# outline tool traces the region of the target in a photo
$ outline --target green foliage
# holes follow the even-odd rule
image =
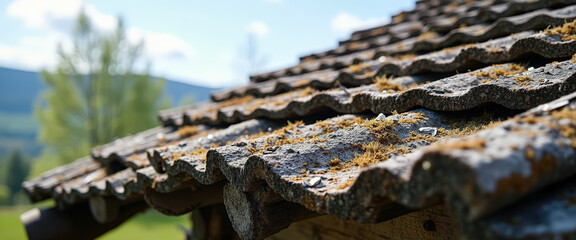
[[[0,208],[0,239],[27,239],[24,227],[20,221],[19,215],[25,211],[24,209],[16,208]]]
[[[176,217],[163,215],[153,210],[149,210],[142,214],[138,214],[121,225],[98,238],[103,240],[122,239],[183,239],[184,233],[176,227],[180,225],[190,228],[190,224],[185,215]],[[6,208],[0,208],[0,239],[27,239],[24,228],[19,219],[19,215],[33,207],[50,207],[48,206],[31,206],[25,206]]]
[[[0,205],[5,205],[9,204],[10,200],[11,192],[7,185],[1,184],[0,185]]]
[[[139,214],[132,218],[127,222],[101,236],[99,239],[107,240],[120,239],[182,239],[185,233],[177,227],[180,225],[190,229],[190,224],[185,215],[174,217],[176,216],[167,216],[153,210],[149,210],[144,213]]]
[[[68,52],[58,47],[59,63],[55,72],[42,71],[42,76],[48,88],[40,97],[35,109],[40,126],[39,140],[46,145],[41,156],[43,160],[58,164],[67,163],[89,152],[90,147],[106,143],[116,138],[140,131],[156,125],[156,111],[170,104],[161,99],[165,82],[161,80],[155,81],[149,76],[145,68],[142,74],[136,73],[135,67],[141,57],[142,44],[134,45],[127,41],[122,21],[118,21],[117,29],[113,33],[107,34],[99,33],[93,28],[89,18],[82,11],[78,18],[76,27],[73,33],[73,49]],[[41,168],[35,166],[35,173]]]
[[[11,154],[6,165],[6,171],[4,183],[9,188],[10,196],[10,203],[14,203],[14,198],[16,194],[22,190],[21,184],[27,177],[29,173],[30,169],[29,162],[23,158],[19,150],[14,150]]]
[[[195,95],[191,94],[183,96],[178,105],[179,106],[186,106],[194,104],[196,102],[196,98]]]

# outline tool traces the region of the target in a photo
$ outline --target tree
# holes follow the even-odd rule
[[[254,74],[259,73],[266,64],[268,60],[267,56],[263,55],[260,50],[257,36],[253,33],[248,33],[246,45],[242,45],[238,50],[239,50],[234,60],[233,65],[233,70],[237,72],[236,76],[240,76],[242,81]]]
[[[258,73],[265,64],[267,60],[265,56],[261,56],[259,50],[257,41],[257,37],[253,33],[249,33],[248,35],[247,56],[247,71],[249,75],[249,76]]]
[[[29,173],[30,167],[28,161],[23,158],[19,150],[13,150],[8,159],[6,166],[5,184],[8,188],[10,195],[9,199],[10,204],[14,202],[14,197],[17,193],[21,191],[21,184],[27,177]]]
[[[36,105],[36,115],[40,125],[39,140],[46,145],[40,158],[56,159],[55,164],[66,163],[88,153],[89,148],[150,127],[157,124],[156,115],[157,110],[170,105],[162,96],[165,81],[151,79],[146,66],[142,74],[135,73],[140,60],[143,43],[134,45],[127,41],[122,21],[118,20],[117,29],[112,33],[101,33],[94,29],[87,15],[82,11],[78,17],[76,26],[73,32],[73,49],[66,51],[59,45],[58,50],[59,62],[54,72],[43,71],[42,76],[48,88],[41,96]]]

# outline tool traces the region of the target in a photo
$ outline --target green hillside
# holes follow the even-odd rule
[[[5,68],[0,67],[0,81],[3,85],[0,88],[0,162],[14,149],[20,149],[25,156],[32,157],[37,157],[41,150],[41,146],[36,139],[38,130],[38,126],[33,115],[34,104],[38,96],[46,87],[42,81],[39,73]],[[191,85],[169,80],[167,80],[165,86],[164,94],[171,100],[173,107],[183,100],[191,97],[197,102],[205,101],[209,100],[209,93],[216,89]]]

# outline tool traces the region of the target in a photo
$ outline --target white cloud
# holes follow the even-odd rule
[[[194,58],[195,52],[191,46],[184,40],[172,34],[167,33],[149,32],[145,32],[139,28],[129,28],[126,35],[131,43],[135,44],[143,40],[144,42],[144,53],[148,58],[157,59],[190,60]]]
[[[12,45],[0,44],[0,65],[19,69],[30,70],[38,70],[45,67],[45,68],[52,69],[57,59],[57,57],[54,50],[59,38],[55,35],[50,35],[47,37],[23,37],[18,45]]]
[[[269,31],[269,29],[265,23],[260,21],[254,21],[250,23],[246,28],[248,32],[255,35],[259,37],[263,37],[268,35]]]
[[[87,16],[88,16],[92,23],[95,28],[101,31],[107,32],[112,31],[117,27],[118,19],[115,17],[111,15],[105,14],[97,10],[95,6],[91,4],[87,4],[86,6],[85,4],[85,11]],[[75,22],[77,17],[77,15],[76,14],[72,20]]]
[[[8,6],[7,11],[8,16],[23,19],[27,27],[38,28],[47,28],[52,27],[49,25],[59,25],[67,19],[73,19],[78,12],[78,10],[81,6],[81,0],[64,0],[60,1],[56,0],[49,0],[45,1],[41,0],[16,0]]]
[[[336,33],[341,34],[349,34],[354,31],[357,30],[373,27],[384,24],[388,21],[388,18],[375,18],[364,20],[345,12],[340,12],[336,17],[332,19],[331,23],[331,27]]]
[[[92,21],[93,26],[100,31],[108,31],[114,29],[116,22],[116,18],[110,15],[105,14],[99,11],[91,4],[86,4],[81,0],[16,0],[9,5],[7,9],[7,15],[16,18],[22,19],[27,27],[37,29],[53,31],[57,31],[61,33],[66,33],[70,32],[74,25],[80,10],[84,5],[85,11]]]
[[[85,12],[91,20],[94,28],[102,32],[109,32],[115,29],[117,22],[116,17],[99,11],[94,5],[85,3],[81,0],[16,0],[8,6],[6,12],[8,16],[22,20],[25,26],[35,31],[34,36],[22,36],[17,44],[0,44],[0,65],[29,70],[38,70],[43,67],[54,68],[57,61],[56,46],[60,43],[67,49],[71,49],[71,42],[70,33],[83,6]],[[149,32],[139,28],[132,27],[127,29],[127,37],[130,42],[137,43],[143,40],[145,45],[143,51],[144,57],[148,60],[154,60],[153,66],[160,61],[166,61],[174,63],[178,61],[184,61],[193,59],[195,55],[194,49],[183,39],[169,33]]]

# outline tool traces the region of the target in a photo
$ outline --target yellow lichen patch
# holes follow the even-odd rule
[[[355,179],[354,178],[351,178],[347,179],[344,183],[337,186],[336,189],[342,190],[347,188],[351,186],[352,186],[355,181]]]
[[[219,104],[219,108],[221,108],[238,105],[249,103],[253,101],[254,99],[255,98],[251,95],[246,95],[246,96],[234,98],[220,102]]]
[[[559,126],[559,130],[562,136],[566,138],[571,139],[573,148],[576,149],[576,128],[573,126],[576,125],[576,111],[572,110],[568,107],[564,107],[564,108],[552,112],[551,114],[553,118],[560,119],[570,119],[572,123]]]
[[[521,86],[527,86],[531,84],[532,79],[529,75],[525,74],[521,75],[519,75],[515,77],[514,76],[514,81]]]
[[[399,23],[404,21],[406,17],[406,13],[404,12],[402,12],[392,17],[392,23]]]
[[[375,140],[361,145],[360,149],[362,152],[361,154],[355,153],[355,158],[347,162],[342,166],[334,166],[331,170],[336,170],[347,171],[352,166],[364,167],[387,160],[389,154],[397,151],[396,146],[400,141],[400,138],[391,132],[393,126],[397,125],[398,123],[388,119],[371,119],[367,120],[363,120],[359,125],[366,127],[375,137]]]
[[[364,120],[360,117],[356,117],[352,119],[345,119],[341,120],[336,123],[336,127],[339,129],[347,129],[355,125],[357,125],[361,124]]]
[[[145,152],[143,153],[137,154],[133,154],[128,157],[127,159],[131,161],[134,161],[140,159],[146,159],[147,155]]]
[[[192,156],[200,156],[202,157],[201,161],[204,162],[206,162],[206,155],[208,151],[208,149],[201,147],[199,148],[198,148],[193,151],[188,152],[187,155]]]
[[[450,120],[443,120],[442,122],[447,125],[452,129],[450,130],[446,130],[442,128],[438,128],[438,136],[462,136],[471,135],[476,133],[484,129],[498,125],[503,119],[498,118],[494,118],[492,114],[485,112],[484,114],[478,117],[472,118],[450,118]]]
[[[181,157],[186,156],[186,153],[184,152],[180,152],[182,153],[176,153],[172,154],[171,158],[174,160],[176,160],[180,158]]]
[[[186,137],[191,136],[197,133],[198,131],[198,126],[185,126],[183,127],[178,129],[177,132],[180,137]]]
[[[323,134],[331,133],[332,132],[338,129],[347,129],[355,125],[359,125],[365,121],[360,117],[356,117],[352,119],[345,118],[347,119],[338,120],[335,124],[330,121],[317,121],[314,125],[323,129]],[[316,136],[313,136],[313,141],[315,137]]]
[[[403,122],[413,124],[421,121],[427,117],[422,113],[401,113],[400,115],[412,114],[412,118],[406,118],[398,121],[386,120],[366,120],[359,125],[367,127],[377,140],[362,144],[361,148],[362,154],[356,154],[355,158],[343,165],[339,166],[336,170],[346,171],[352,166],[364,167],[387,160],[391,154],[405,154],[410,152],[410,149],[404,148],[399,144],[420,141],[425,141],[429,143],[435,142],[439,139],[446,136],[469,135],[477,132],[485,128],[494,124],[490,115],[486,114],[478,118],[472,120],[472,123],[463,121],[455,121],[449,124],[455,128],[452,130],[446,130],[443,128],[438,128],[435,136],[428,134],[420,134],[416,132],[409,133],[411,135],[402,141],[399,137],[390,132],[394,126]],[[463,141],[458,145],[453,145],[450,147],[465,149],[475,149],[484,148],[485,142],[483,139],[472,141]],[[467,123],[471,125],[463,126]]]
[[[545,34],[552,35],[560,35],[563,41],[567,41],[576,40],[576,20],[573,20],[575,21],[565,23],[564,25],[552,28],[548,27],[544,32]]]
[[[302,87],[308,85],[311,81],[308,79],[304,79],[296,81],[295,86],[298,87]]]
[[[398,119],[398,123],[404,123],[413,124],[421,121],[427,119],[424,113],[420,112],[410,113],[405,112],[400,114],[401,116],[405,116],[409,114],[411,115],[411,118],[403,118],[399,120]],[[393,111],[393,115],[395,115],[398,114],[396,110],[394,111]],[[394,113],[395,112],[395,114]]]
[[[470,138],[454,140],[448,142],[440,145],[437,145],[436,149],[441,150],[454,150],[459,149],[468,150],[483,151],[483,150],[486,145],[486,141],[485,139],[476,137],[477,138]]]
[[[401,91],[406,90],[404,89],[406,88],[401,85],[400,84],[391,82],[389,78],[385,75],[381,75],[374,78],[374,81],[378,87],[381,92],[385,90],[388,91]]]
[[[432,136],[429,134],[419,134],[415,132],[411,132],[409,136],[405,140],[406,142],[410,142],[425,141],[429,143],[431,143],[437,141],[437,137],[436,136]],[[441,132],[440,130],[439,132]]]
[[[396,135],[391,133],[392,128],[396,124],[393,120],[387,119],[372,119],[366,120],[360,124],[368,129],[375,136],[377,141],[381,143],[397,143],[400,139]]]
[[[258,149],[253,147],[247,146],[247,150],[254,154],[261,153],[265,150],[270,147],[278,146],[279,147],[283,145],[288,144],[297,143],[307,141],[311,141],[314,143],[323,142],[323,140],[316,139],[316,135],[313,135],[308,138],[305,138],[301,136],[297,138],[289,138],[285,135],[290,131],[293,131],[296,127],[304,124],[303,121],[297,121],[293,123],[288,121],[286,126],[282,128],[276,130],[270,133],[259,132],[259,133],[251,135],[245,140],[251,140],[259,138],[266,136],[271,136],[266,139],[263,147]]]
[[[300,62],[302,63],[311,62],[317,59],[316,57],[312,56],[308,56],[302,59],[301,60]]]
[[[458,7],[458,3],[457,2],[453,2],[449,4],[445,7],[445,10],[449,12],[453,11]]]
[[[354,166],[362,167],[360,168],[366,167],[379,162],[382,162],[388,159],[388,154],[394,151],[396,146],[392,144],[388,145],[382,144],[376,141],[372,141],[374,142],[370,142],[363,144],[361,150],[364,152],[360,154],[356,153],[354,158],[348,162]]]
[[[252,147],[246,147],[247,150],[252,154],[258,153],[259,151]]]
[[[393,56],[394,59],[398,61],[411,60],[417,57],[417,55],[413,53],[409,53],[411,54],[405,54]]]
[[[355,74],[357,74],[361,73],[365,70],[369,70],[369,65],[368,65],[363,62],[357,64],[353,64],[348,67],[349,71]]]
[[[300,91],[298,95],[300,97],[305,97],[314,95],[317,91],[311,87],[306,87],[306,88]]]
[[[534,161],[535,159],[535,154],[534,149],[530,148],[526,148],[524,152],[525,154],[526,159],[531,160],[529,161]]]
[[[317,126],[323,129],[325,133],[328,133],[332,131],[331,127],[331,123],[327,121],[317,121],[315,124],[315,126]]]
[[[544,154],[542,158],[536,161],[531,161],[531,173],[529,176],[525,176],[519,173],[513,173],[509,176],[505,178],[498,181],[496,188],[491,195],[495,195],[500,196],[512,194],[524,193],[529,190],[532,186],[542,178],[542,176],[550,174],[551,171],[556,168],[558,163],[554,157],[549,154]]]
[[[336,166],[338,165],[340,161],[339,158],[335,157],[334,159],[330,160],[329,165],[332,166]]]
[[[499,46],[496,45],[492,46],[488,49],[488,51],[486,52],[490,53],[499,52],[503,49]]]
[[[371,35],[374,36],[382,35],[382,34],[386,33],[386,32],[385,28],[380,27],[382,28],[378,28],[371,31]]]
[[[360,48],[361,44],[358,42],[352,42],[348,44],[348,48],[351,50],[356,50]]]
[[[572,63],[576,63],[576,53],[572,56],[571,61]]]
[[[516,64],[496,64],[492,66],[490,71],[484,71],[472,72],[468,74],[474,75],[479,78],[483,80],[483,82],[488,82],[491,80],[499,78],[501,76],[508,76],[517,74],[526,71],[526,67]]]
[[[429,32],[425,32],[419,35],[418,40],[420,41],[429,40],[435,38],[437,38],[439,36],[437,32],[431,31],[427,31]]]

